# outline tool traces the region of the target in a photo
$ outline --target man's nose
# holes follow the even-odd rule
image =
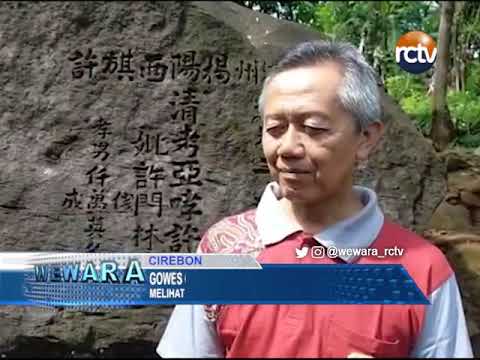
[[[278,155],[286,157],[303,157],[305,149],[301,137],[301,135],[295,128],[291,123],[287,130],[283,135],[280,140],[280,145],[278,149]]]

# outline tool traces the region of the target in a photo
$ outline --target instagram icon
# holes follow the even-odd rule
[[[311,254],[312,258],[323,258],[325,255],[325,247],[321,246],[313,246],[311,249]]]

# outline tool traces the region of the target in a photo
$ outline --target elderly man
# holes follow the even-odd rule
[[[177,305],[156,351],[163,357],[473,357],[458,287],[453,271],[441,251],[422,238],[385,218],[377,202],[374,190],[353,185],[353,170],[358,164],[366,161],[383,133],[380,100],[374,73],[355,48],[348,44],[320,41],[303,43],[289,51],[266,80],[259,102],[263,123],[263,150],[274,181],[267,185],[256,209],[225,218],[210,228],[201,240],[199,252],[241,252],[254,254],[260,263],[382,264],[389,263],[402,264],[432,304],[425,305]],[[300,259],[295,257],[295,249],[314,245],[344,249],[377,249],[379,254],[395,246],[404,250],[402,255],[394,257],[357,256],[339,251],[339,257],[316,259],[307,256]],[[323,286],[313,279],[312,286]]]

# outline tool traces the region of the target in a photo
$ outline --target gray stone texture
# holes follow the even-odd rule
[[[253,207],[269,177],[263,164],[256,102],[266,70],[277,60],[286,47],[308,39],[320,39],[321,35],[297,24],[281,21],[227,2],[1,2],[0,7],[0,164],[0,251],[59,251],[136,252],[193,251],[203,230],[225,216]],[[0,354],[66,357],[125,356],[155,357],[154,348],[163,330],[171,308],[151,307],[90,313],[61,310],[3,307],[0,311]],[[422,231],[445,192],[445,167],[409,119],[390,98],[384,95],[384,120],[387,124],[386,135],[381,147],[357,176],[358,182],[377,190],[385,213],[409,228]],[[188,115],[188,104],[181,104],[188,89],[194,89],[198,103],[195,122]],[[145,188],[139,188],[134,167],[141,167],[142,160],[150,171]],[[101,172],[95,173],[90,184],[88,172],[96,167],[111,176],[101,185]],[[104,140],[96,126],[102,119],[109,124]],[[105,209],[90,200],[95,193],[104,196]],[[101,153],[94,157],[102,142],[108,142],[108,158]],[[75,68],[93,61],[97,63],[90,79],[89,68]],[[74,188],[82,196],[76,209],[71,194]],[[154,225],[156,235],[150,243],[147,230]],[[171,162],[197,161],[182,168]],[[132,208],[139,199],[138,215],[125,202],[130,199]],[[151,175],[161,177],[156,190]],[[161,218],[156,205],[161,191]],[[182,131],[188,135],[187,147],[181,137]],[[127,65],[129,49],[132,55],[130,69]],[[223,55],[229,59],[222,69]],[[139,239],[135,241],[135,229],[139,229]],[[196,51],[196,59],[192,62],[191,51]]]

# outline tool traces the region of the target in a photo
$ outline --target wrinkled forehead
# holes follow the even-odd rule
[[[334,63],[327,63],[313,66],[297,68],[280,72],[272,77],[265,86],[263,97],[263,111],[289,111],[314,109],[317,107],[334,107],[338,106],[338,97],[337,95],[343,80],[343,74],[340,66]]]

